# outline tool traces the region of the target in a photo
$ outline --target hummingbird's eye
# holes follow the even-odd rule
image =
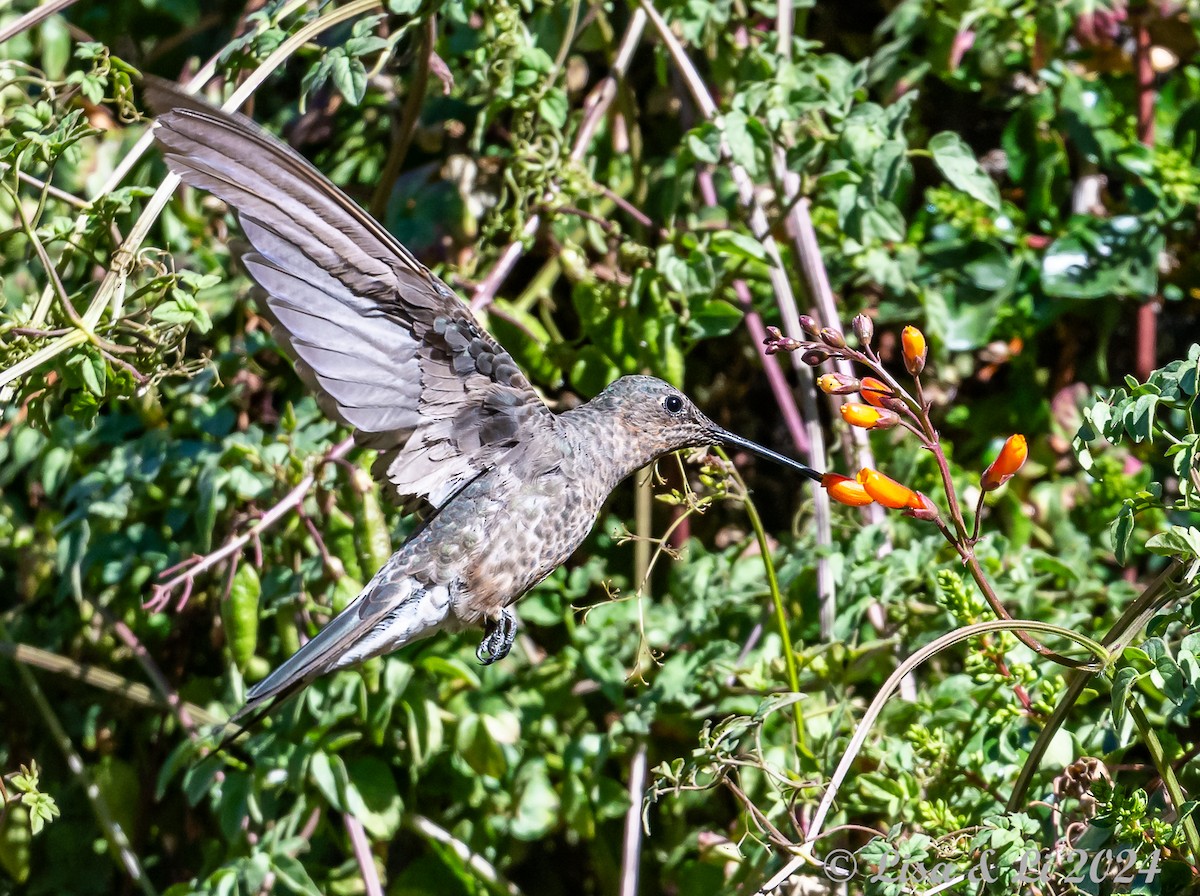
[[[667,412],[673,415],[679,414],[683,408],[683,400],[679,395],[671,394],[666,397],[663,401],[663,405]]]

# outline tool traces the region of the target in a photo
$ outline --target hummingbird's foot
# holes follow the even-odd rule
[[[515,640],[517,621],[515,614],[511,609],[505,608],[497,619],[488,619],[485,624],[485,634],[476,651],[477,661],[486,666],[504,658],[508,655]]]

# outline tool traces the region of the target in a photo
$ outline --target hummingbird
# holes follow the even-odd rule
[[[508,655],[518,627],[512,604],[569,558],[591,530],[607,497],[623,479],[672,451],[715,444],[748,450],[820,481],[816,470],[719,427],[676,387],[649,375],[622,376],[589,401],[564,413],[551,412],[509,354],[478,323],[467,304],[375,220],[298,153],[243,116],[218,110],[173,88],[151,83],[146,96],[158,115],[152,130],[169,168],[190,186],[206,190],[233,209],[250,247],[241,258],[277,340],[328,416],[354,430],[356,443],[379,453],[372,472],[392,497],[407,507],[424,506],[430,514],[348,606],[286,661],[250,689],[238,718],[271,706],[326,674],[392,651],[436,632],[483,627],[476,658],[486,666]]]

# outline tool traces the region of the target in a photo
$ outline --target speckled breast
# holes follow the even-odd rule
[[[588,483],[573,481],[557,468],[524,480],[512,470],[498,470],[496,478],[507,498],[491,506],[487,521],[481,520],[484,535],[475,554],[475,562],[466,571],[466,591],[459,614],[477,619],[496,616],[502,608],[512,603],[569,558],[590,531],[606,495]]]

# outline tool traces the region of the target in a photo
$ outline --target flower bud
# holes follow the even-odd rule
[[[846,342],[843,334],[839,331],[835,329],[826,327],[821,329],[819,334],[821,340],[827,345],[833,348],[840,349],[846,347]]]
[[[882,505],[891,509],[909,509],[921,504],[917,493],[879,472],[869,468],[862,468],[856,478],[870,497]]]
[[[851,506],[864,506],[873,502],[871,498],[860,483],[849,477],[834,473],[827,473],[822,476],[821,483],[833,500]]]
[[[782,351],[793,351],[799,348],[802,344],[797,340],[784,336],[778,328],[774,327],[767,327],[768,336],[763,340],[766,354],[772,355]]]
[[[841,395],[846,394],[851,394],[860,390],[861,384],[858,379],[839,373],[821,375],[816,381],[819,388],[827,394]]]
[[[902,330],[901,337],[903,352],[906,368],[911,375],[916,376],[922,372],[925,366],[928,350],[925,338],[920,330],[912,326],[907,326]]]
[[[801,315],[799,318],[799,323],[803,332],[812,339],[820,339],[820,328],[815,319],[808,315]]]
[[[997,457],[982,474],[980,483],[982,490],[986,492],[997,489],[1012,477],[1023,465],[1027,458],[1027,443],[1025,437],[1020,434],[1014,434],[1008,438]]]
[[[861,347],[865,348],[870,346],[873,338],[874,330],[873,320],[865,314],[860,313],[853,318],[852,323],[852,327]]]
[[[822,349],[810,349],[803,354],[801,358],[802,362],[810,366],[816,366],[828,360],[832,355],[827,351]]]
[[[895,412],[861,403],[853,402],[848,402],[839,409],[844,420],[850,425],[867,429],[887,429],[893,427],[899,423],[899,417]]]
[[[874,407],[879,408],[884,408],[883,399],[894,396],[891,388],[881,381],[873,377],[867,376],[861,379],[860,393],[864,401]]]

